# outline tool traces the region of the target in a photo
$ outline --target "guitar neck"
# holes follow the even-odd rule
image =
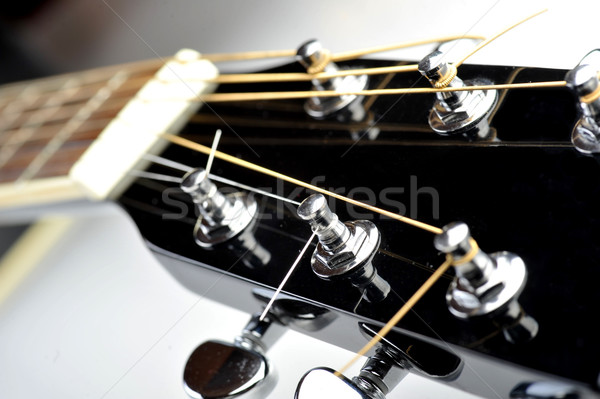
[[[187,76],[213,76],[217,70],[208,62],[200,59],[199,54],[185,49],[166,63],[162,60],[154,60],[97,69],[84,72],[8,85],[0,88],[0,209],[44,204],[87,197],[98,199],[109,199],[127,179],[127,175],[143,154],[159,148],[157,134],[164,132],[177,133],[177,120],[195,110],[199,105],[184,101],[166,105],[146,98],[157,99],[177,91],[185,93],[184,97],[203,92],[209,87],[201,82],[195,85],[185,84],[179,78]]]

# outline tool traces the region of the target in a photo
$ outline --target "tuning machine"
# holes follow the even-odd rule
[[[443,228],[443,232],[435,237],[434,244],[437,249],[447,254],[451,254],[455,262],[456,277],[451,284],[447,293],[446,298],[449,310],[455,316],[461,319],[486,316],[491,318],[502,326],[503,332],[507,341],[514,343],[529,341],[535,337],[538,331],[538,323],[531,317],[526,315],[518,302],[518,298],[524,288],[527,277],[527,270],[524,262],[518,255],[508,252],[500,252],[488,254],[479,249],[475,241],[471,238],[470,231],[467,225],[461,222],[448,224]]]
[[[365,299],[371,302],[377,302],[383,300],[391,290],[389,284],[378,275],[377,271],[373,265],[372,260],[378,249],[381,241],[380,234],[376,226],[371,222],[362,220],[343,223],[339,220],[338,216],[331,211],[324,196],[320,194],[313,194],[304,200],[298,208],[297,212],[300,218],[309,222],[313,231],[320,241],[311,258],[311,266],[317,276],[326,280],[347,279],[362,292]]]
[[[342,95],[334,97],[311,97],[305,103],[304,108],[308,115],[316,119],[323,119],[334,115],[341,121],[362,121],[365,116],[365,111],[362,105],[362,96],[352,95]],[[297,61],[311,74],[322,72],[336,72],[341,69],[331,60],[331,54],[324,49],[318,40],[309,40],[300,46],[297,51]],[[324,79],[312,79],[313,91],[324,91],[355,92],[363,90],[367,87],[368,78],[365,74],[358,76],[342,76]]]
[[[232,398],[244,394],[248,398],[265,398],[274,387],[276,378],[265,355],[267,348],[272,344],[283,334],[284,330],[281,326],[271,327],[275,322],[268,316],[261,320],[259,314],[254,314],[241,333],[232,343],[214,340],[207,341],[196,348],[190,356],[186,364],[183,377],[185,392],[194,399],[219,399]],[[268,329],[278,331],[271,333],[265,340],[265,335]]]
[[[253,234],[253,229],[258,211],[258,205],[254,198],[243,192],[237,192],[226,194],[222,193],[210,179],[204,168],[196,168],[185,174],[180,185],[182,191],[190,195],[195,205],[199,216],[194,229],[194,237],[197,244],[204,248],[210,248],[227,241],[230,250],[239,255],[244,263],[250,267],[264,266],[269,262],[271,257],[270,253],[259,244]]]
[[[568,72],[565,78],[568,86],[577,96],[579,101],[578,106],[580,113],[580,118],[573,129],[571,138],[572,142],[576,149],[583,153],[589,154],[600,152],[600,83],[598,75],[600,71],[600,48],[591,52],[572,70]]]
[[[483,139],[489,136],[489,128],[488,117],[497,102],[498,95],[496,90],[475,90],[471,91],[460,91],[438,92],[432,109],[429,115],[429,125],[437,133],[445,136],[462,134],[469,138],[478,138]],[[429,80],[434,87],[439,88],[449,87],[454,88],[461,88],[467,86],[488,84],[492,83],[483,79],[468,80],[464,81],[458,77],[456,67],[446,62],[446,53],[436,50],[421,60],[418,66],[419,72]]]

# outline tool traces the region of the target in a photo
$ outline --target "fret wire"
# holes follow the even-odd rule
[[[128,96],[132,97],[143,85],[151,79],[153,75],[146,75],[140,77],[128,80],[127,83],[114,92],[113,98],[118,98]],[[93,95],[93,94],[97,92],[98,88],[93,86],[100,86],[100,88],[106,84],[106,81],[101,81],[88,85],[78,85],[78,92],[67,102],[63,105],[74,105],[78,103],[83,103],[90,99]],[[44,99],[53,97],[60,93],[63,89],[52,92],[44,93],[40,95],[36,95],[37,100],[39,101]],[[24,108],[22,112],[31,112],[49,107],[46,105],[28,108]]]
[[[61,126],[57,124],[53,125],[43,125],[37,129],[36,135],[25,140],[10,142],[6,142],[6,144],[0,144],[0,146],[5,145],[26,145],[30,143],[34,143],[39,140],[48,139],[54,136],[58,130],[60,130]],[[105,118],[103,119],[92,119],[86,120],[79,130],[74,133],[74,135],[98,130],[102,130],[113,118]],[[11,130],[7,130],[1,133],[17,132],[21,129],[13,129]],[[25,127],[26,129],[33,127]]]
[[[80,126],[111,96],[112,92],[126,82],[129,73],[123,71],[119,71],[109,80],[105,86],[101,89],[82,107],[78,111],[63,127],[44,149],[31,163],[16,181],[16,183],[20,183],[29,180],[35,176],[38,172]]]
[[[30,115],[27,121],[28,123],[23,124],[14,134],[9,137],[0,149],[0,167],[5,164],[18,150],[23,143],[27,142],[44,123],[46,116],[40,120],[34,117],[37,115]],[[66,90],[63,90],[59,95],[50,98],[46,100],[46,104],[53,105],[57,104],[59,105],[74,92],[70,91],[79,83],[76,79],[70,79],[65,82],[63,86]],[[43,113],[51,116],[56,110],[51,108]]]
[[[152,76],[164,63],[172,58],[162,59],[156,59],[134,62],[112,66],[90,69],[85,71],[42,78],[0,86],[0,99],[11,103],[14,99],[14,94],[8,95],[4,94],[5,91],[9,94],[13,91],[23,88],[24,90],[28,87],[35,87],[37,95],[55,91],[56,84],[62,82],[64,83],[65,79],[75,78],[79,79],[82,85],[105,82],[121,70],[128,70],[132,76],[146,72]]]
[[[44,119],[43,116],[45,115],[43,110],[35,111],[31,111],[37,113],[36,118],[40,119],[45,124],[49,125],[62,122],[66,122],[72,118],[77,114],[78,110],[82,108],[81,103],[76,105],[69,105],[62,107],[56,107],[56,109],[59,113],[50,118]],[[100,107],[93,113],[97,116],[101,113],[116,113],[126,105],[130,98],[126,97],[121,98],[110,98]],[[35,125],[35,123],[29,123],[24,122],[20,127],[26,128]]]

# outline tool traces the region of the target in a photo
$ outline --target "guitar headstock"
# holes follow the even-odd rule
[[[190,289],[252,313],[273,303],[271,316],[278,322],[353,351],[363,347],[366,322],[372,331],[386,323],[450,255],[457,269],[441,273],[439,279],[395,327],[379,349],[394,346],[392,364],[484,396],[516,397],[526,384],[553,380],[569,382],[579,397],[594,397],[600,371],[597,327],[588,321],[600,297],[594,283],[600,274],[594,263],[600,253],[593,230],[600,220],[597,158],[574,148],[570,136],[580,117],[578,105],[589,92],[578,92],[579,98],[566,86],[487,90],[408,94],[365,93],[360,90],[428,89],[439,83],[440,89],[480,85],[517,85],[535,82],[564,82],[566,70],[461,64],[457,75],[433,53],[411,73],[390,72],[362,78],[351,75],[290,82],[230,83],[221,85],[215,97],[206,97],[207,105],[190,118],[180,134],[183,140],[173,141],[118,200],[135,220],[148,244],[168,270]],[[264,73],[302,74],[314,66],[312,73],[337,73],[348,70],[398,67],[414,63],[362,58],[336,62],[322,62],[323,54],[304,45],[301,63],[292,62]],[[190,170],[205,165],[207,157],[184,143],[210,144],[217,128],[225,131],[210,174]],[[272,296],[312,233],[319,235],[283,288],[285,303]],[[260,93],[311,91],[342,91],[343,96],[273,99]],[[217,287],[206,286],[203,272],[224,275]],[[250,93],[256,100],[231,97],[229,101],[210,102],[229,93]],[[304,306],[320,310],[303,313],[289,310]],[[472,299],[464,296],[487,286]],[[309,197],[319,190],[326,197]]]

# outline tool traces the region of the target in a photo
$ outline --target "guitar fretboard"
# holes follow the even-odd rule
[[[110,67],[56,77],[9,85],[0,88],[0,183],[26,182],[31,180],[51,177],[66,176],[73,165],[109,123],[136,93],[156,72],[163,63],[159,61],[151,61],[115,67]]]

